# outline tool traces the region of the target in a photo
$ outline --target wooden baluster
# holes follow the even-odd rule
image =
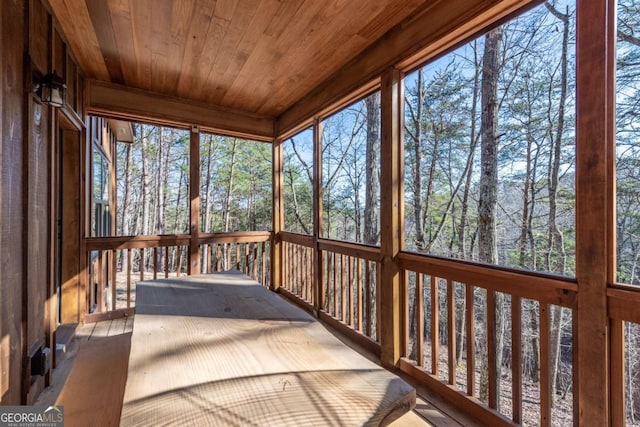
[[[500,379],[498,373],[496,363],[496,320],[495,291],[486,290],[486,303],[487,311],[486,315],[487,319],[487,349],[488,377],[489,381],[488,388],[488,393],[489,407],[493,409],[497,409],[497,383]]]
[[[182,246],[177,246],[176,249],[177,253],[176,254],[176,277],[180,277],[181,275],[181,262]]]
[[[431,370],[433,375],[438,376],[439,358],[439,294],[438,290],[439,286],[437,277],[432,275],[431,278],[431,332]]]
[[[380,320],[381,312],[381,305],[380,300],[382,292],[381,294],[378,287],[381,286],[382,281],[381,270],[381,263],[379,262],[374,263],[375,267],[375,271],[376,285],[374,288],[375,292],[375,312],[376,340],[379,341],[380,339],[380,332],[381,318]]]
[[[103,277],[103,251],[98,251],[98,263],[97,286],[97,307],[96,312],[102,312],[104,308],[103,305],[103,290],[104,286]]]
[[[550,353],[550,308],[549,304],[543,303],[539,303],[540,311],[539,309],[540,319],[539,325],[540,329],[540,418],[540,427],[547,427],[551,425],[551,403],[552,395],[551,384]]]
[[[346,313],[347,309],[347,300],[346,289],[347,287],[345,281],[346,271],[345,264],[345,256],[341,254],[341,273],[340,277],[341,287],[341,320],[346,323],[347,321],[347,317]]]
[[[610,319],[611,331],[610,343],[611,355],[611,400],[612,404],[611,411],[611,427],[621,427],[626,425],[625,384],[625,345],[624,334],[624,321],[617,319]],[[576,372],[576,364],[572,367]]]
[[[253,251],[252,272],[253,279],[258,282],[258,247],[261,243],[255,243],[252,245]]]
[[[167,246],[164,247],[165,261],[165,278],[168,278],[169,274],[169,247]]]
[[[235,244],[236,254],[236,270],[241,271],[241,257],[240,244],[238,243]]]
[[[131,277],[132,261],[131,259],[132,255],[132,251],[130,247],[128,250],[127,248],[127,284],[127,308],[131,308]]]
[[[288,241],[284,244],[285,260],[284,269],[286,273],[286,279],[284,282],[284,287],[292,292],[293,287],[292,284],[292,272],[291,249],[292,251],[291,245]]]
[[[153,250],[154,263],[153,266],[153,279],[155,280],[157,279],[158,261],[158,252],[157,247],[154,247]]]
[[[220,272],[222,269],[222,251],[221,244],[216,244],[216,272]]]
[[[267,267],[266,260],[266,242],[261,243],[261,253],[262,273],[262,285],[264,286],[268,286],[268,284],[266,280]]]
[[[410,351],[409,347],[410,337],[409,303],[409,294],[408,292],[410,279],[408,270],[402,270],[399,272],[400,280],[400,292],[402,297],[400,302],[401,308],[400,312],[401,322],[400,357],[407,357]]]
[[[324,310],[328,313],[330,312],[331,302],[331,291],[330,293],[331,286],[330,282],[331,276],[331,254],[327,252],[324,252],[323,261],[327,260],[326,261],[326,274],[323,275],[323,280],[325,280],[324,286],[325,292],[325,300],[323,303]]]
[[[470,285],[466,285],[466,354],[467,359],[466,363],[467,367],[467,393],[470,397],[474,395],[475,385],[475,309],[474,286]]]
[[[245,251],[244,264],[244,273],[248,276],[250,276],[249,261],[250,250],[249,243],[245,243],[244,246]]]
[[[212,245],[202,245],[200,250],[204,253],[204,272],[207,273],[212,273],[211,268],[211,255]]]
[[[512,325],[511,329],[512,355],[512,359],[511,363],[512,369],[512,420],[518,424],[522,424],[522,346],[521,334],[522,330],[521,309],[521,297],[512,294],[511,299],[511,313]]]
[[[301,289],[301,249],[299,245],[296,244],[292,245],[294,252],[294,260],[295,266],[294,264],[295,279],[294,284],[295,288],[295,292],[294,292],[297,296],[301,297],[302,294]]]
[[[365,261],[358,258],[356,264],[357,271],[356,273],[357,297],[357,318],[358,330],[361,334],[363,331],[363,300],[362,290],[363,286],[362,277],[362,262]]]
[[[144,248],[142,248],[141,247],[140,252],[139,270],[140,276],[140,281],[144,281]]]
[[[348,255],[347,260],[347,272],[348,294],[348,304],[347,302],[348,310],[348,315],[349,325],[353,328],[355,327],[354,320],[354,315],[353,292],[353,284],[352,261],[352,257]]]
[[[372,262],[368,260],[365,260],[365,319],[366,325],[365,332],[368,337],[372,337],[372,296],[371,292],[372,284],[372,268],[371,266]]]
[[[333,259],[333,317],[338,318],[338,299],[337,288],[338,268],[338,261],[336,258],[336,253],[331,251],[331,256]]]
[[[416,362],[418,367],[423,367],[424,363],[423,351],[424,347],[424,300],[423,277],[423,273],[416,273],[415,300],[415,305],[416,338]]]
[[[301,274],[302,287],[301,298],[306,301],[308,301],[308,284],[307,273],[309,269],[310,265],[308,263],[308,251],[306,246],[301,246],[301,259],[302,263]]]
[[[111,310],[116,310],[117,290],[117,250],[112,250],[108,253],[111,255],[111,284],[110,283],[111,289],[112,299]]]
[[[455,285],[450,278],[447,281],[447,305],[448,303],[447,311],[448,333],[448,364],[449,384],[455,385],[456,377],[456,369],[457,365],[456,356],[456,333],[455,310]]]

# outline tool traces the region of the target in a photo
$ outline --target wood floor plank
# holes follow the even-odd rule
[[[56,401],[56,405],[64,405],[65,417],[65,427],[81,427],[93,425],[110,426],[118,426],[118,415],[121,410],[127,371],[131,334],[122,334],[109,337],[94,337],[90,340],[81,342],[76,358],[66,383]]]
[[[231,273],[216,274],[146,282],[138,284],[136,314],[121,425],[132,426],[168,424],[177,425],[375,425],[392,421],[409,411],[415,404],[415,390],[404,381],[368,360],[342,343],[311,316],[243,275]]]

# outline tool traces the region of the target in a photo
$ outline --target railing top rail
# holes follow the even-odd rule
[[[169,246],[184,246],[190,243],[190,235],[184,234],[166,234],[164,235],[115,236],[103,237],[91,237],[83,239],[84,244],[87,251],[102,250],[146,248],[162,247]],[[213,233],[200,234],[198,240],[199,244],[216,243],[229,243],[260,242],[269,241],[272,235],[272,231],[249,231],[247,232]]]
[[[420,254],[401,252],[397,258],[402,269],[434,276],[487,289],[527,298],[546,303],[572,308],[576,308],[576,299],[578,288],[575,279],[486,265],[482,265],[458,260],[452,260]]]
[[[375,246],[358,243],[347,242],[327,239],[319,239],[318,244],[320,250],[333,252],[364,259],[377,262],[381,261],[381,255],[380,248]]]
[[[199,233],[199,244],[220,243],[235,243],[258,242],[270,241],[272,235],[272,231],[237,231],[235,232]]]
[[[177,246],[188,245],[189,241],[189,235],[142,235],[138,236],[121,236],[99,237],[92,237],[83,239],[84,244],[87,251],[98,250],[129,249],[136,248],[148,248],[170,246]]]
[[[297,233],[283,231],[279,233],[280,238],[283,242],[287,242],[304,246],[309,247],[313,247],[314,243],[314,239],[313,236],[306,235]]]

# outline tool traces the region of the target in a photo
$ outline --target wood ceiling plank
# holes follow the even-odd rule
[[[152,27],[151,40],[151,89],[158,92],[163,92],[167,90],[167,77],[170,64],[174,59],[169,56],[169,47],[171,43],[171,33],[167,30],[171,24],[173,8],[172,5],[165,2],[159,2],[152,7],[151,16]]]
[[[202,91],[203,87],[201,83],[214,62],[220,49],[220,42],[226,35],[230,22],[215,15],[215,3],[198,1],[195,5],[189,26],[182,68],[176,92],[179,97],[190,97],[203,98],[196,96]]]
[[[83,2],[71,0],[49,0],[49,4],[55,12],[57,18],[62,28],[63,33],[72,50],[88,77],[109,81],[109,74],[103,57],[100,48],[86,4]]]
[[[395,27],[321,83],[303,97],[290,106],[278,119],[278,132],[285,132],[335,103],[342,97],[374,79],[390,66],[409,66],[407,58],[412,59],[412,55],[423,58],[428,47],[430,55],[434,55],[475,34],[478,30],[528,4],[530,0],[449,0],[447,1],[435,1],[425,5],[420,11]]]
[[[170,29],[170,44],[168,48],[168,56],[172,59],[168,63],[165,92],[172,91],[177,94],[177,89],[181,71],[183,67],[187,41],[189,34],[191,17],[196,2],[185,0],[183,1],[177,1],[173,2],[172,7]]]
[[[274,17],[282,6],[277,0],[262,0],[253,19],[249,25],[250,31],[246,32],[236,50],[236,60],[232,62],[225,74],[233,78],[231,86],[222,99],[222,103],[233,108],[240,108],[244,105],[256,103],[257,98],[262,95],[255,90],[262,89],[264,95],[269,93],[272,80],[270,70],[272,61],[273,38],[264,34]]]
[[[131,19],[133,34],[133,42],[135,54],[137,71],[135,80],[137,84],[134,86],[142,89],[150,90],[152,86],[151,72],[152,60],[151,40],[152,28],[151,12],[152,8],[157,7],[156,2],[147,0],[130,0],[130,8],[132,12]]]
[[[119,84],[124,84],[124,79],[120,59],[121,56],[117,47],[109,6],[106,2],[98,1],[90,1],[86,3],[90,18],[93,24],[93,27],[110,77],[110,81]]]
[[[203,94],[205,99],[209,102],[219,105],[222,98],[231,85],[232,80],[236,76],[232,76],[227,72],[235,58],[238,47],[241,42],[248,25],[252,20],[257,10],[258,0],[238,2],[232,17],[229,23],[229,27],[223,39],[219,48],[220,54],[210,70],[204,85],[208,90]]]
[[[131,20],[131,12],[129,4],[129,0],[113,0],[108,3],[109,7],[115,40],[117,50],[120,56],[120,64],[122,72],[124,84],[134,86],[137,84],[137,69],[134,45],[133,44],[133,32]]]

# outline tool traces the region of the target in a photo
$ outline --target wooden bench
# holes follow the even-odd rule
[[[234,273],[215,274],[144,282],[137,284],[136,311],[121,422],[121,426],[166,425],[266,425],[289,426],[310,425],[386,425],[415,407],[415,390],[402,380],[363,357],[336,338],[311,316],[243,275]]]

